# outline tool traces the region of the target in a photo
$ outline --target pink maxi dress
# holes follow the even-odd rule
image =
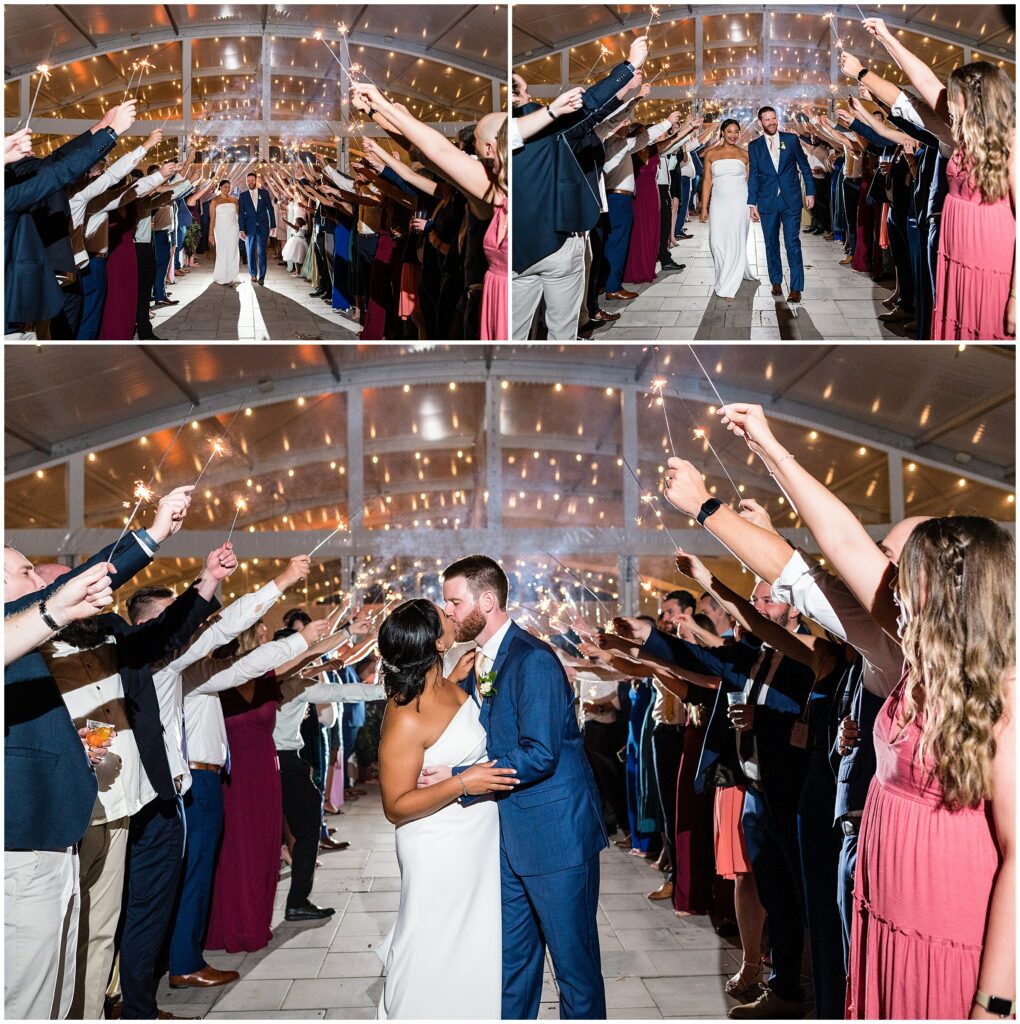
[[[496,207],[483,241],[484,251],[488,261],[488,268],[484,278],[481,305],[481,340],[509,341],[508,314],[508,235],[506,230],[507,210],[507,201],[505,196]]]
[[[947,170],[949,191],[944,204],[940,234],[932,331],[933,340],[1006,340],[1004,317],[1009,295],[1015,249],[1016,219],[1008,194],[995,203],[984,203],[980,192],[969,185],[968,174],[962,169],[959,153],[954,153]]]
[[[1000,862],[989,805],[950,811],[941,803],[941,786],[930,770],[923,770],[916,761],[921,728],[916,720],[901,732],[898,721],[904,686],[902,681],[887,700],[875,723],[876,773],[868,793],[859,840],[847,997],[847,1019],[967,1019],[974,998],[992,889]]]

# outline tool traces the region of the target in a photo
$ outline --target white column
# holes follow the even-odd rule
[[[973,59],[973,52],[970,46],[963,46],[963,60],[964,64],[972,63]]]
[[[501,84],[499,80],[494,78],[491,82],[492,112],[498,112],[502,109]]]
[[[834,13],[829,21],[830,27],[830,86],[834,85],[838,87],[840,80],[840,73],[838,63],[838,49],[836,41],[839,37],[838,30],[838,15]],[[828,103],[828,112],[830,119],[835,117],[836,98],[834,90],[830,89],[830,95]]]
[[[897,452],[889,452],[887,456],[888,472],[888,483],[890,507],[890,523],[896,523],[905,518],[905,508],[903,478],[903,456]]]
[[[191,133],[192,117],[192,38],[185,38],[182,42],[182,112],[183,134],[181,138],[180,149],[181,159],[183,159],[187,144],[187,140]]]
[[[570,58],[569,47],[560,52],[560,84],[564,89],[570,84],[570,75],[569,64]]]
[[[363,421],[363,393],[360,384],[347,389],[347,412],[346,435],[348,503],[348,518],[355,516],[365,504],[364,487],[364,444]],[[353,529],[363,528],[363,520],[359,520]]]
[[[349,67],[350,61],[349,46],[344,42],[340,48],[340,125],[339,140],[337,144],[337,166],[340,171],[348,173],[350,164],[350,126],[353,120],[353,112],[349,103],[350,81]],[[348,102],[344,103],[344,97],[348,97]]]
[[[484,487],[488,491],[486,529],[498,535],[502,529],[502,455],[500,423],[501,389],[501,378],[491,375],[485,382],[485,474],[476,474],[477,486],[484,480]]]
[[[772,63],[771,54],[771,27],[769,11],[763,8],[762,17],[761,44],[762,48],[762,86],[767,95],[771,82]]]
[[[82,451],[70,455],[67,460],[66,507],[68,534],[72,536],[79,535],[84,529],[85,480],[84,473],[86,453]],[[74,566],[80,558],[90,557],[91,553],[87,554],[61,552],[62,560],[67,564]]]
[[[638,557],[630,555],[619,555],[617,559],[617,571],[620,599],[620,607],[624,616],[634,616],[640,613],[640,577],[638,569]]]
[[[271,85],[271,41],[268,34],[264,33],[262,37],[261,69],[262,73],[261,91],[262,103],[262,117],[263,129],[259,138],[259,160],[268,161],[269,157],[269,144],[268,123],[272,118]]]
[[[22,126],[28,117],[31,103],[30,98],[31,74],[20,77],[19,82],[19,116]]]
[[[701,15],[694,17],[695,53],[695,72],[694,97],[692,109],[695,114],[699,113],[702,94],[704,66],[703,53],[704,40],[703,35],[703,23]]]

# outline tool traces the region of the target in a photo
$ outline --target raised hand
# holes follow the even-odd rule
[[[744,438],[751,449],[760,454],[764,449],[775,445],[776,441],[761,406],[747,403],[732,403],[717,409],[717,414],[722,417],[722,422],[732,433]]]
[[[278,589],[284,591],[299,581],[306,578],[310,570],[310,559],[308,555],[303,554],[291,558],[286,569],[277,577],[276,582]]]
[[[611,624],[616,635],[624,639],[633,641],[638,644],[642,644],[647,640],[652,628],[650,624],[636,618],[626,617],[615,617]]]
[[[665,475],[664,496],[673,507],[692,516],[697,514],[701,507],[710,496],[701,473],[689,461],[673,457],[668,460],[668,469]]]
[[[118,136],[124,134],[134,123],[136,119],[136,104],[134,99],[113,108],[113,115],[109,123],[109,127],[111,127]]]
[[[647,35],[643,35],[636,38],[631,44],[628,56],[629,63],[636,69],[640,68],[647,58],[649,47],[649,40]]]
[[[739,502],[739,513],[741,518],[761,528],[773,533],[777,533],[765,508],[754,499],[746,498]]]
[[[329,628],[329,623],[327,619],[314,620],[306,625],[301,632],[302,636],[307,642],[310,647],[326,636]]]
[[[839,65],[842,72],[848,77],[856,80],[858,74],[863,68],[861,61],[854,55],[846,51],[842,51],[839,56]]]
[[[675,563],[678,571],[696,582],[706,590],[710,588],[712,578],[711,574],[702,562],[695,555],[685,552],[681,549],[677,549],[675,556]]]
[[[576,87],[566,91],[558,96],[550,103],[549,108],[550,112],[558,117],[570,112],[578,110],[582,106],[584,89],[580,87]]]
[[[237,567],[238,563],[230,542],[226,542],[209,553],[205,562],[205,571],[214,579],[219,582],[229,577]]]
[[[61,626],[73,621],[87,618],[98,613],[113,603],[110,574],[115,571],[115,567],[109,563],[103,562],[95,565],[73,577],[53,592],[47,600],[48,611],[52,618]]]
[[[32,142],[30,130],[27,126],[4,138],[4,161],[5,165],[32,155]]]
[[[153,523],[148,532],[156,543],[160,543],[168,537],[174,534],[180,529],[189,508],[194,485],[182,485],[160,499]]]
[[[869,17],[864,19],[862,23],[864,28],[870,33],[884,43],[893,40],[893,37],[885,22],[882,18],[873,17]]]

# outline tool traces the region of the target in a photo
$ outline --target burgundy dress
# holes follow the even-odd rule
[[[252,699],[249,704],[235,688],[219,694],[225,720],[231,759],[231,773],[223,785],[224,825],[222,842],[214,882],[206,948],[238,952],[255,952],[265,947],[272,938],[270,924],[279,875],[282,824],[282,798],[273,732],[280,698],[279,684],[272,672],[256,680]]]
[[[952,811],[942,804],[942,790],[929,758],[922,768],[918,763],[920,724],[915,718],[905,730],[898,725],[905,684],[903,680],[886,701],[875,723],[876,774],[870,785],[859,836],[847,995],[847,1019],[967,1019],[976,989],[992,891],[1001,862],[989,804]]]
[[[679,768],[677,790],[674,881],[673,902],[675,910],[695,914],[709,914],[713,908],[713,887],[716,868],[714,842],[714,798],[712,789],[700,794],[694,790],[700,758],[708,723],[696,726],[689,723],[683,733],[683,751]]]
[[[981,193],[968,182],[968,174],[961,166],[960,154],[956,152],[951,159],[947,170],[949,191],[944,204],[940,234],[932,338],[936,340],[1006,340],[1004,319],[1010,291],[1016,232],[1016,220],[1008,194],[993,203],[984,202]]]
[[[136,329],[138,279],[134,235],[137,218],[133,203],[128,206],[110,214],[108,231],[109,251],[107,262],[107,293],[97,340],[114,340],[129,341],[134,338]]]
[[[633,223],[623,280],[627,283],[650,283],[655,279],[660,233],[659,193],[656,178],[660,158],[656,152],[643,166],[636,159],[635,194],[633,205]]]

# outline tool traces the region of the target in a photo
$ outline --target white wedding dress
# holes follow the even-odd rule
[[[747,254],[750,221],[748,208],[747,167],[740,158],[718,158],[711,164],[712,186],[709,210],[709,241],[715,269],[714,291],[718,296],[730,298],[735,297],[742,280],[757,280],[750,267]]]
[[[232,202],[222,202],[217,204],[214,230],[215,250],[214,282],[223,285],[233,285],[238,277],[240,263],[239,252],[239,230],[236,204]]]
[[[483,800],[466,807],[456,801],[431,815],[399,826],[396,830],[396,849],[401,875],[400,904],[395,926],[377,950],[384,964],[386,978],[377,1019],[500,1019],[502,984],[502,946],[499,812],[493,800]],[[475,701],[469,698],[459,709],[436,743],[425,751],[424,766],[467,766],[486,759],[486,737]]]

